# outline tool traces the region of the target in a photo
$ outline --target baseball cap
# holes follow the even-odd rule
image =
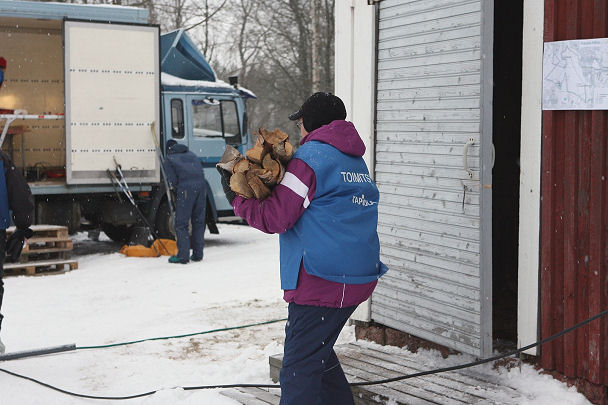
[[[347,114],[344,104],[340,98],[330,93],[324,92],[317,92],[308,98],[302,105],[299,110],[288,116],[289,120],[297,120],[302,118],[303,125],[307,132],[311,132],[321,127],[330,123],[335,120],[344,120]]]

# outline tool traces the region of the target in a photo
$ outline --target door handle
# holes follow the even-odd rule
[[[469,168],[468,163],[468,151],[469,147],[475,143],[475,139],[471,137],[465,144],[463,150],[463,165],[464,169],[467,173],[469,178],[472,179],[473,177],[473,171]]]

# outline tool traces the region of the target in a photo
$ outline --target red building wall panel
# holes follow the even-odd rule
[[[541,236],[541,337],[545,338],[592,316],[608,308],[608,250],[606,243],[608,232],[608,160],[608,111],[544,111],[542,119]],[[541,348],[541,364],[544,369],[556,371],[571,379],[581,379],[599,386],[608,386],[608,319],[601,319],[549,343]],[[545,42],[577,39],[608,38],[608,0],[545,0]]]

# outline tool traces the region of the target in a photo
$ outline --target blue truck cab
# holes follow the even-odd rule
[[[251,91],[241,88],[235,83],[231,85],[217,79],[216,75],[194,43],[182,29],[161,36],[161,74],[163,133],[163,149],[167,140],[172,139],[189,147],[191,151],[197,155],[203,164],[208,187],[209,202],[215,217],[220,216],[233,215],[232,208],[226,199],[215,166],[221,158],[227,145],[231,145],[244,154],[246,150],[252,147],[252,137],[249,131],[246,109],[246,99],[256,97]]]

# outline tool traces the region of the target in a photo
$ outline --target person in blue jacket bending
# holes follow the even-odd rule
[[[170,186],[176,193],[176,209],[175,228],[177,240],[178,254],[169,258],[169,262],[185,264],[191,260],[200,262],[203,258],[206,204],[206,191],[203,167],[198,157],[188,149],[186,145],[180,144],[173,140],[169,140],[166,144],[165,172]],[[192,224],[192,236],[189,235],[189,224],[190,220]],[[192,254],[190,257],[190,249],[192,243]]]

